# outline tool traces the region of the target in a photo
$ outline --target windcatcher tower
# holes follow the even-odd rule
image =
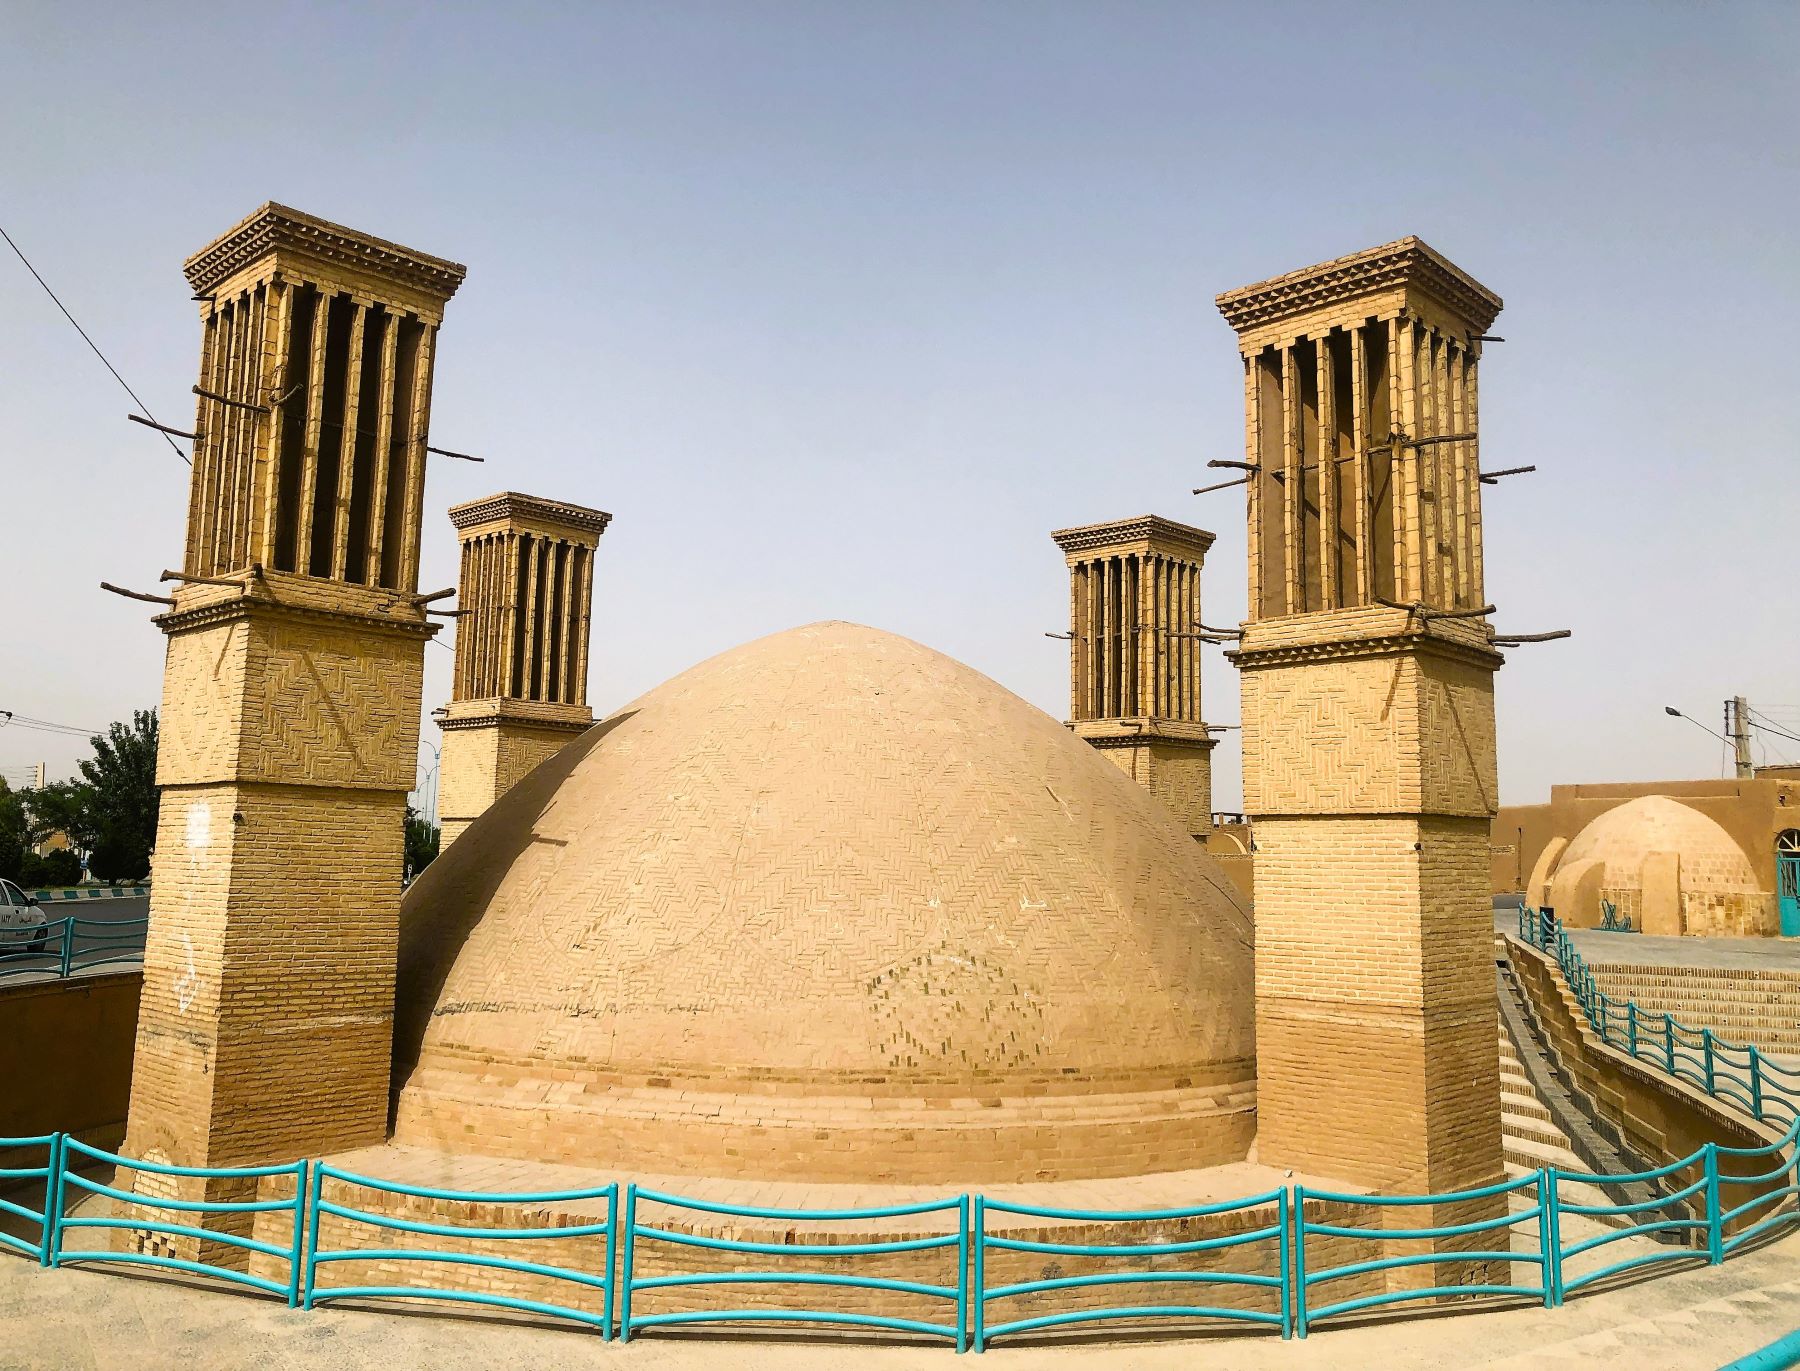
[[[1220,295],[1217,304],[1238,335],[1246,383],[1250,613],[1233,659],[1241,669],[1246,807],[1254,820],[1260,1158],[1392,1191],[1439,1192],[1497,1181],[1502,1175],[1488,859],[1496,790],[1493,673],[1501,665],[1485,618],[1475,385],[1481,342],[1502,301],[1414,237]]]
[[[186,262],[204,330],[183,584],[158,622],[168,637],[158,777],[163,788],[128,1134],[132,1155],[209,1167],[272,1163],[380,1141],[386,1128],[405,796],[415,783],[424,642],[434,631],[415,592],[435,342],[443,308],[464,277],[463,267],[268,203]],[[229,1199],[238,1183],[211,1181],[209,1191]]]
[[[592,724],[587,687],[594,554],[611,516],[602,511],[516,493],[505,493],[453,507],[449,512],[461,546],[460,617],[452,701],[444,713],[441,776],[442,840],[447,844],[527,774]]]
[[[1211,829],[1210,755],[1216,741],[1200,718],[1200,573],[1214,534],[1151,515],[1118,521],[1061,530],[1051,535],[1065,555],[1071,577],[1071,728],[1159,798],[1191,834],[1202,839]]]

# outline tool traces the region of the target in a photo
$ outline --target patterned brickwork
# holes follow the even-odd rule
[[[441,842],[447,846],[498,799],[542,763],[570,744],[592,721],[580,718],[562,726],[519,718],[510,712],[499,708],[470,720],[470,727],[455,726],[446,718],[442,745],[440,794]]]
[[[1253,1084],[1249,919],[1229,883],[1151,797],[1056,723],[980,675],[914,643],[852,625],[826,624],[778,635],[711,659],[620,711],[518,785],[415,883],[405,907],[397,1057],[408,1076],[399,1105],[398,1138],[593,1160],[662,1155],[686,1169],[809,1177],[1123,1174],[1183,1160],[1234,1160],[1249,1141]]]
[[[1234,658],[1242,672],[1246,810],[1254,817],[1260,1160],[1314,1169],[1390,1191],[1438,1192],[1497,1181],[1503,1174],[1488,881],[1489,825],[1497,801],[1492,673],[1501,664],[1483,615],[1480,493],[1476,478],[1476,340],[1498,312],[1500,300],[1415,238],[1403,240],[1219,296],[1245,360],[1251,615]],[[1434,1223],[1481,1217],[1496,1204],[1438,1210]]]

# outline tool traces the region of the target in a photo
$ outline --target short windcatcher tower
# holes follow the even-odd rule
[[[1502,1174],[1488,865],[1490,820],[1496,804],[1493,674],[1500,664],[1485,617],[1475,375],[1484,335],[1501,307],[1499,298],[1414,237],[1220,295],[1217,305],[1237,333],[1244,366],[1247,439],[1250,612],[1234,660],[1241,669],[1246,808],[1254,821],[1259,1143],[1261,1159],[1394,1191],[1440,1192],[1496,1181]]]
[[[1216,741],[1202,721],[1200,690],[1200,571],[1214,534],[1151,515],[1061,530],[1051,535],[1065,555],[1071,577],[1071,728],[1159,798],[1194,837],[1203,838],[1211,829],[1210,755]]]
[[[453,507],[449,513],[461,543],[460,614],[452,701],[444,712],[440,806],[443,842],[447,844],[526,775],[592,724],[587,689],[594,554],[611,515],[596,509],[515,493],[505,493]]]

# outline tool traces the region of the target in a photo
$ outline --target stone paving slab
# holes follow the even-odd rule
[[[0,1371],[164,1371],[276,1371],[525,1368],[535,1371],[670,1371],[731,1365],[735,1371],[856,1367],[876,1371],[948,1371],[959,1364],[948,1347],[897,1347],[812,1336],[803,1341],[770,1337],[649,1337],[628,1345],[603,1343],[596,1335],[495,1321],[342,1308],[301,1312],[270,1301],[169,1281],[96,1271],[43,1271],[23,1260],[0,1258]],[[1325,1329],[1302,1341],[1238,1334],[1173,1340],[1001,1347],[986,1353],[999,1368],[1089,1371],[1226,1369],[1230,1371],[1454,1371],[1522,1371],[1563,1365],[1607,1371],[1709,1371],[1800,1327],[1800,1234],[1713,1268],[1696,1267],[1573,1300],[1560,1311],[1526,1308]]]

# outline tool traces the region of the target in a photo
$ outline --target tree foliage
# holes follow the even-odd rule
[[[93,737],[94,757],[79,764],[82,777],[91,795],[88,816],[93,842],[88,868],[97,879],[105,881],[134,880],[148,876],[159,807],[159,792],[155,782],[159,722],[155,710],[135,711],[130,725],[115,720],[106,734]]]
[[[22,794],[13,790],[0,778],[0,876],[19,883],[23,860],[30,850],[29,845],[30,820]]]
[[[404,879],[410,881],[428,866],[439,853],[441,833],[439,827],[417,813],[410,804],[406,807],[405,834]]]

